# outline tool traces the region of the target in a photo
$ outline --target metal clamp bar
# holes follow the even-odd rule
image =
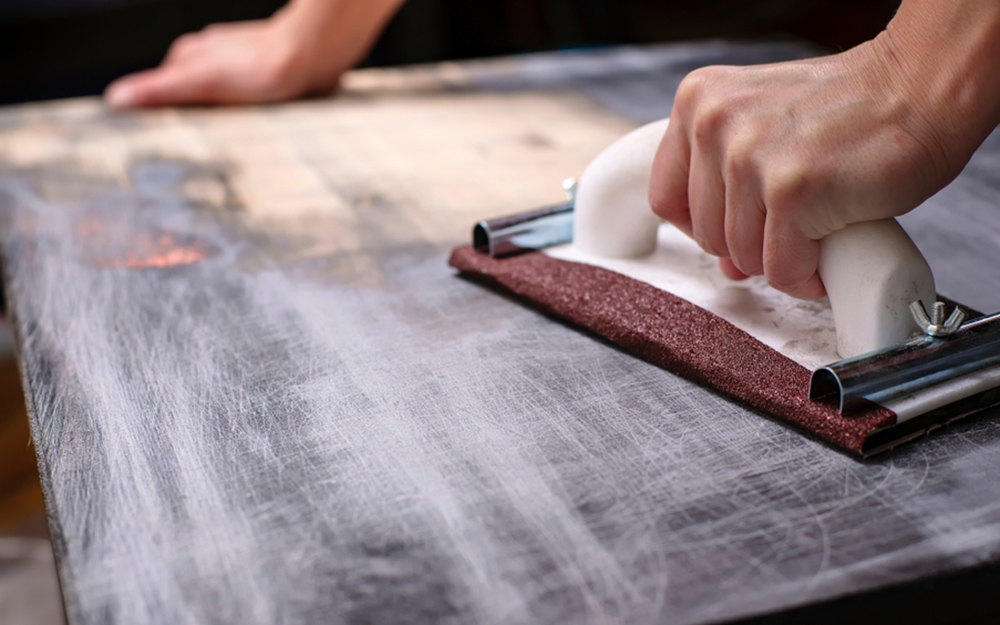
[[[834,363],[816,370],[810,378],[809,399],[834,399],[843,413],[873,402],[885,405],[887,399],[900,398],[933,387],[940,389],[954,388],[957,395],[963,386],[943,383],[994,367],[1000,366],[1000,313],[969,321],[948,337],[920,336],[894,346]]]
[[[474,226],[472,233],[473,246],[476,251],[488,254],[493,257],[501,257],[548,247],[572,241],[574,202],[568,203],[537,209],[522,213],[481,221]]]

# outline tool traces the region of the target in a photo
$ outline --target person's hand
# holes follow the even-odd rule
[[[120,78],[110,85],[106,93],[107,103],[116,108],[148,107],[177,104],[212,103],[248,103],[278,101],[291,98],[311,90],[328,89],[336,85],[337,70],[316,75],[307,67],[292,31],[283,20],[273,19],[239,23],[212,25],[199,32],[185,35],[175,40],[160,67]]]
[[[878,63],[854,51],[829,58],[752,67],[708,67],[689,74],[677,91],[670,124],[654,161],[650,201],[654,212],[692,237],[706,252],[721,257],[721,268],[730,279],[763,274],[772,286],[795,296],[811,300],[825,293],[817,273],[820,238],[853,222],[899,215],[913,208],[954,175],[933,128],[904,101],[891,97],[893,77]]]
[[[174,41],[160,67],[123,77],[110,85],[106,92],[107,103],[116,108],[127,108],[185,104],[215,104],[275,102],[334,89],[342,73],[354,65],[367,53],[385,22],[402,2],[395,0],[300,0],[292,3],[267,20],[212,25],[199,32],[185,35]]]
[[[730,279],[763,274],[773,287],[803,299],[816,299],[825,293],[817,271],[820,238],[852,223],[900,215],[912,209],[955,177],[991,128],[998,106],[994,100],[991,115],[973,114],[955,96],[966,77],[955,71],[963,65],[943,63],[940,73],[926,67],[912,69],[921,56],[909,48],[899,53],[888,34],[842,54],[810,60],[751,67],[708,67],[687,76],[677,92],[669,126],[655,158],[649,200],[655,213],[687,233],[707,252],[720,257],[720,267]]]

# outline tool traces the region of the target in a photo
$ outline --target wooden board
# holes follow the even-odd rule
[[[444,266],[448,247],[464,241],[473,220],[560,200],[559,182],[648,112],[669,110],[671,87],[698,61],[744,62],[806,53],[788,46],[701,44],[354,75],[345,97],[264,108],[166,111],[115,116],[89,100],[10,108],[0,112],[0,236],[33,432],[70,623],[215,622],[525,623],[626,622],[706,623],[781,610],[992,563],[1000,558],[1000,420],[987,415],[871,462],[861,463],[455,275]],[[992,140],[951,192],[980,237],[992,242],[984,198],[997,191],[999,142]],[[916,237],[960,274],[976,259],[933,242],[949,238],[951,222],[930,231],[916,215]],[[983,288],[955,281],[944,293],[990,310]],[[893,614],[929,615],[920,594],[892,604]]]

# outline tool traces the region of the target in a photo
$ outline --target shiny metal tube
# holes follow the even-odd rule
[[[885,406],[922,401],[939,405],[964,398],[973,389],[967,384],[962,384],[960,379],[979,380],[988,385],[1000,385],[1000,375],[993,374],[1000,369],[1000,313],[969,321],[952,335],[944,338],[921,336],[885,349],[834,363],[815,371],[810,379],[809,398],[831,400],[838,403],[841,412],[849,411],[873,402]]]
[[[574,204],[570,202],[564,204],[537,209],[522,213],[481,221],[474,226],[472,236],[474,249],[494,257],[503,257],[523,252],[541,249],[572,241]]]

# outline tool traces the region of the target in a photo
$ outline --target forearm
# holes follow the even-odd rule
[[[359,50],[359,55],[366,53],[388,22],[406,0],[291,0],[277,16],[293,24],[297,33],[301,35],[303,48],[319,49],[352,47]],[[362,59],[356,57],[355,63]]]
[[[388,18],[401,7],[405,0],[291,0],[283,10],[292,11],[316,21],[328,23],[332,20],[358,18],[375,20]]]
[[[872,44],[887,55],[902,85],[901,96],[925,118],[925,131],[933,135],[928,140],[939,144],[951,169],[960,169],[982,141],[1000,122],[1000,3],[995,0],[905,0],[886,29]]]

